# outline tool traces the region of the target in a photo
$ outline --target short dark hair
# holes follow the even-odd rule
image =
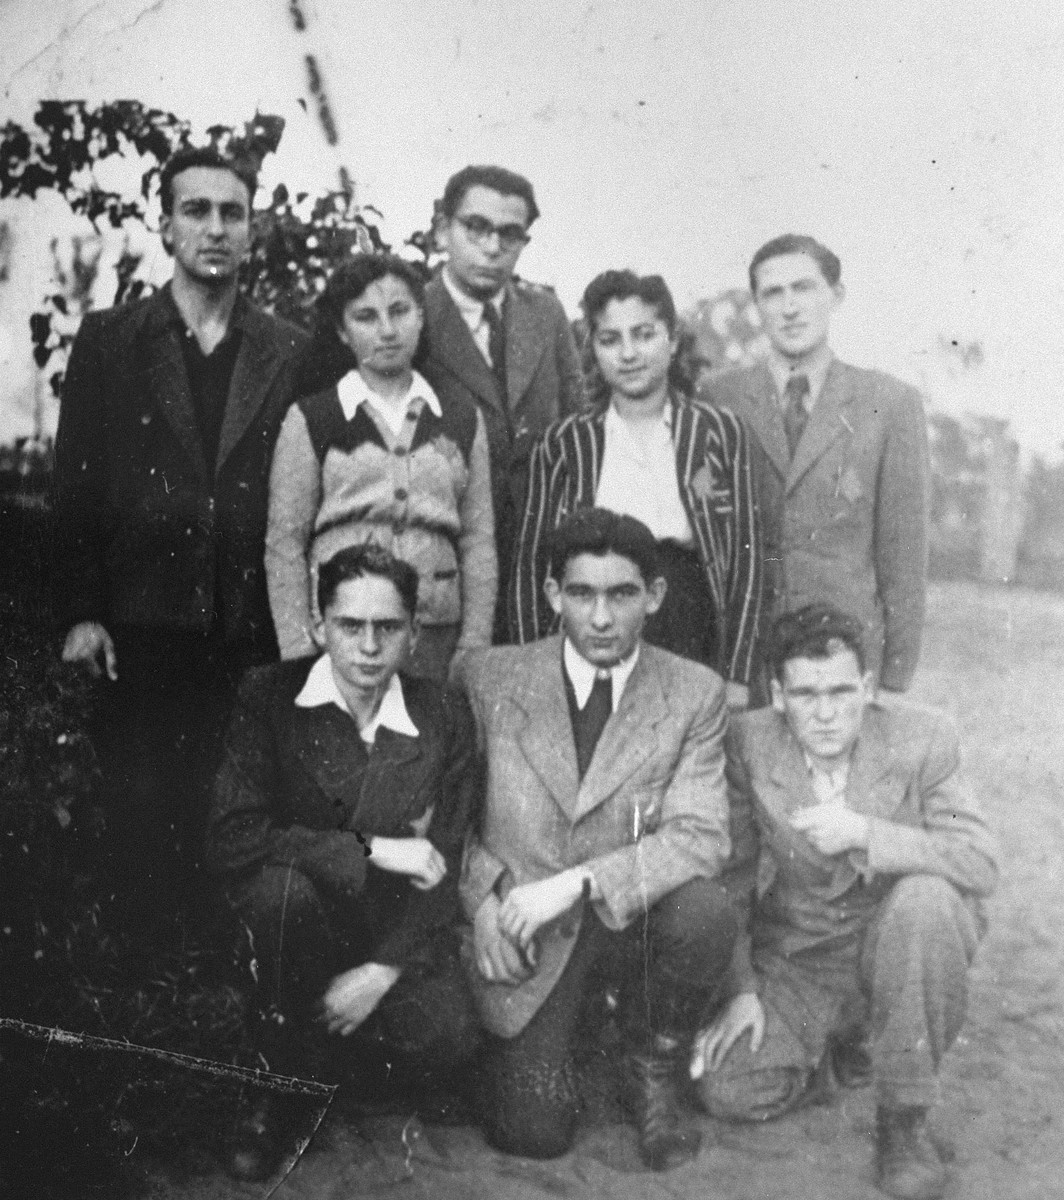
[[[324,289],[317,301],[318,310],[323,318],[337,328],[341,326],[345,309],[350,302],[359,298],[371,284],[387,277],[395,277],[405,284],[418,307],[424,309],[424,278],[413,265],[400,257],[389,253],[358,253],[345,260],[329,275]]]
[[[174,181],[178,175],[189,169],[202,168],[228,171],[237,177],[247,188],[248,194],[249,212],[257,187],[257,173],[249,162],[227,157],[213,147],[187,147],[174,153],[162,168],[159,187],[161,208],[164,215],[172,215],[174,198]]]
[[[469,165],[452,175],[446,184],[439,206],[439,211],[448,219],[454,217],[468,191],[475,186],[481,186],[509,196],[516,196],[524,200],[528,209],[527,230],[540,215],[531,182],[522,175],[497,165]]]
[[[594,334],[598,318],[610,301],[637,298],[654,308],[671,335],[676,331],[678,317],[674,301],[668,286],[660,275],[640,276],[630,269],[614,269],[601,272],[586,287],[581,303],[590,334]]]
[[[863,627],[860,621],[830,604],[813,603],[779,617],[774,624],[771,641],[773,676],[782,683],[785,664],[794,658],[826,659],[843,650],[853,651],[862,675],[866,668],[866,656]]]
[[[647,586],[660,575],[659,559],[655,537],[646,525],[634,517],[598,507],[588,507],[576,510],[555,529],[549,540],[549,568],[551,576],[560,584],[569,561],[581,554],[603,555],[613,553],[627,558],[636,564]]]
[[[748,274],[751,294],[756,298],[757,292],[757,268],[768,259],[790,254],[806,254],[816,262],[826,282],[833,287],[839,283],[841,276],[841,261],[831,250],[811,236],[794,234],[785,234],[772,239],[757,250],[751,261]]]
[[[341,549],[318,568],[317,596],[319,610],[323,616],[334,600],[339,586],[345,582],[371,576],[387,579],[394,585],[411,620],[416,614],[418,591],[418,574],[411,565],[397,558],[378,544],[370,542]]]

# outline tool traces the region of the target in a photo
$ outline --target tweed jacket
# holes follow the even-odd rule
[[[316,659],[306,658],[251,669],[245,676],[227,734],[222,764],[217,775],[208,826],[205,861],[209,871],[227,883],[243,883],[264,866],[292,866],[326,894],[361,897],[381,935],[373,959],[400,966],[430,951],[432,939],[453,928],[457,920],[457,884],[464,833],[478,805],[482,776],[477,764],[474,728],[465,697],[428,680],[402,677],[404,700],[419,736],[411,737],[382,727],[368,752],[351,717],[331,703],[305,708],[294,703]],[[436,887],[420,892],[403,876],[373,869],[367,843],[371,836],[402,837],[416,833],[427,837],[445,857],[448,873]]]
[[[712,670],[644,643],[616,710],[607,722],[583,780],[578,779],[575,744],[564,684],[560,635],[522,647],[501,647],[469,654],[458,667],[470,697],[488,773],[485,803],[467,846],[461,881],[462,905],[469,921],[492,890],[503,897],[513,886],[544,879],[579,864],[589,864],[603,896],[595,910],[607,926],[618,931],[647,913],[662,897],[695,877],[716,877],[729,849],[723,757],[725,714],[723,683]],[[571,954],[581,921],[580,904],[539,931],[537,968],[528,980],[516,986],[485,982],[468,953],[465,960],[482,1019],[492,1032],[509,1038],[520,1032],[550,994]]]
[[[675,393],[671,398],[673,439],[680,498],[695,537],[695,545],[705,575],[710,613],[716,627],[720,658],[713,666],[724,678],[745,684],[749,680],[761,601],[762,579],[761,539],[746,439],[741,424],[730,412],[695,405]],[[549,536],[572,511],[593,505],[604,459],[606,406],[556,422],[546,432],[533,451],[528,491],[509,589],[509,621],[513,640],[523,643],[545,635],[558,625],[542,589],[548,572]]]
[[[727,779],[732,811],[733,852],[728,871],[729,880],[750,876],[754,893],[750,930],[755,967],[771,956],[791,960],[827,951],[860,930],[900,876],[911,874],[940,875],[971,899],[989,896],[996,883],[995,845],[975,798],[961,778],[957,732],[946,714],[910,704],[869,705],[851,761],[846,791],[847,806],[871,819],[869,849],[826,857],[789,823],[792,813],[816,803],[804,757],[783,716],[770,707],[732,717],[727,738]],[[741,990],[755,990],[748,955],[741,945],[735,963]]]
[[[507,397],[500,396],[499,385],[442,279],[437,275],[425,288],[425,311],[428,354],[418,368],[435,389],[458,389],[484,413],[491,461],[496,542],[501,584],[509,577],[511,556],[527,482],[528,458],[537,439],[552,421],[581,409],[585,400],[580,360],[566,315],[556,296],[547,289],[522,282],[513,282],[506,288],[505,317]]]
[[[76,338],[65,379],[57,436],[53,492],[56,533],[55,576],[58,617],[68,627],[80,621],[209,630],[220,620],[226,640],[254,647],[263,658],[276,656],[263,564],[270,459],[281,420],[293,396],[297,358],[307,339],[302,332],[238,299],[233,319],[243,331],[223,420],[216,464],[205,462],[180,344],[180,319],[168,286],[146,299],[87,315]]]
[[[702,396],[737,413],[749,432],[765,550],[767,605],[765,629],[776,616],[814,601],[828,601],[864,622],[870,662],[886,689],[905,690],[917,666],[924,617],[928,544],[929,459],[926,423],[921,398],[915,390],[885,374],[855,367],[834,360],[791,462],[780,407],[772,375],[765,364],[722,372],[709,380]]]

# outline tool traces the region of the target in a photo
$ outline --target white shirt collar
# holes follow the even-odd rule
[[[583,658],[572,644],[567,636],[563,643],[563,661],[576,698],[578,707],[582,710],[586,705],[596,678],[601,668],[596,667]],[[613,667],[607,669],[612,678],[612,711],[616,712],[625,687],[639,657],[639,642],[630,656]]]
[[[405,396],[398,401],[385,400],[373,392],[355,368],[340,379],[336,386],[340,404],[346,420],[350,421],[361,404],[370,403],[377,406],[408,408],[414,400],[421,398],[437,418],[442,418],[442,408],[436,393],[420,373],[414,371],[410,389]]]
[[[419,732],[408,713],[400,679],[397,674],[392,676],[373,720],[359,732],[363,741],[371,745],[375,742],[377,730],[383,726],[397,733],[412,737],[419,737]],[[324,653],[312,666],[303,687],[295,699],[296,706],[306,708],[334,704],[350,717],[352,716],[336,682],[330,656]]]
[[[477,328],[483,318],[484,302],[468,295],[455,284],[451,277],[447,264],[445,264],[441,272],[443,283],[467,324],[473,329]],[[500,312],[506,290],[505,286],[488,299]]]

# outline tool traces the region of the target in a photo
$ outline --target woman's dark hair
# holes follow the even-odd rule
[[[370,285],[386,277],[395,277],[406,285],[419,309],[424,307],[424,278],[412,264],[394,254],[359,253],[346,260],[330,274],[317,303],[318,311],[337,328],[342,324],[344,311],[349,303],[362,295]]]
[[[581,344],[587,394],[593,405],[605,405],[609,398],[609,388],[600,374],[594,352],[594,333],[598,319],[610,301],[637,298],[655,309],[672,337],[682,330],[672,294],[661,275],[640,276],[630,269],[613,269],[600,273],[587,285],[581,303],[587,332]],[[677,351],[670,364],[668,380],[671,387],[686,396],[692,393],[692,382]]]
[[[362,294],[372,283],[389,276],[399,279],[406,285],[419,308],[424,309],[425,276],[419,268],[396,255],[360,253],[346,260],[329,275],[324,291],[317,299],[312,343],[303,357],[303,370],[300,380],[302,394],[320,391],[330,387],[357,365],[353,354],[337,333],[347,305]],[[427,354],[427,339],[424,329],[413,360],[416,367]]]
[[[674,301],[668,286],[660,275],[640,276],[628,269],[620,270],[608,270],[599,274],[587,285],[581,303],[590,334],[594,334],[599,316],[610,301],[636,298],[655,308],[659,317],[665,324],[671,336],[676,331],[677,313]]]

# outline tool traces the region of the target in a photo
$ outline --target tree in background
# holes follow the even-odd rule
[[[108,227],[126,232],[126,249],[115,264],[116,292],[105,303],[120,303],[142,295],[151,287],[139,272],[142,257],[128,248],[143,228],[154,233],[158,183],[162,166],[176,150],[193,145],[190,124],[172,114],[127,99],[90,107],[81,101],[42,101],[31,129],[9,122],[0,128],[0,197],[35,197],[50,190],[65,199],[73,214],[87,218],[97,230]],[[244,272],[245,289],[256,304],[298,323],[309,325],[311,305],[332,268],[354,250],[387,250],[369,209],[359,209],[349,180],[314,197],[307,193],[290,194],[284,183],[277,186],[265,205],[255,208],[252,252]],[[91,289],[80,288],[78,279],[56,278],[57,290],[48,295],[30,322],[34,354],[39,369],[58,362],[49,379],[58,396],[67,352],[77,328],[68,318],[90,306]],[[207,144],[259,170],[266,157],[277,150],[285,127],[282,117],[258,113],[240,129],[217,124],[207,131]],[[120,190],[100,182],[117,162],[143,166],[135,185]],[[423,256],[428,243],[416,234],[408,242]]]

